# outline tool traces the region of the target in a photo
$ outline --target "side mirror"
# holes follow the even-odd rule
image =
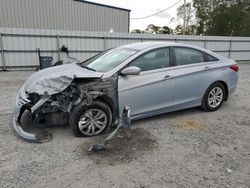
[[[126,76],[129,75],[139,75],[141,71],[142,70],[138,67],[134,66],[129,66],[131,67],[128,67],[122,70],[121,73],[121,74]]]

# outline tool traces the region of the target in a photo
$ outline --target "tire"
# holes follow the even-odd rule
[[[225,99],[226,93],[226,92],[225,88],[223,84],[219,82],[215,82],[217,83],[212,84],[206,91],[203,97],[201,108],[206,111],[210,112],[218,110],[222,105]]]
[[[110,126],[112,121],[112,114],[110,109],[108,105],[105,103],[98,101],[94,101],[91,105],[86,108],[86,105],[82,105],[80,104],[74,107],[70,114],[69,120],[69,124],[71,129],[73,133],[76,137],[83,137],[83,136],[87,137],[94,136],[98,135],[102,133],[106,130],[106,128]]]

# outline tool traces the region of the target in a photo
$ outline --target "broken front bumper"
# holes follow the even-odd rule
[[[23,113],[27,110],[31,113],[32,113],[40,106],[50,98],[41,98],[35,105],[31,107],[30,102],[31,102],[27,97],[27,93],[26,95],[24,87],[22,87],[19,92],[17,96],[14,108],[13,121],[13,126],[17,134],[22,138],[27,141],[31,142],[35,142],[40,143],[50,141],[52,137],[45,129],[36,133],[30,133],[24,130],[24,129],[21,124],[21,120]]]

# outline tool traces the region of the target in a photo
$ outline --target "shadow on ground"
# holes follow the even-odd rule
[[[152,152],[157,149],[159,144],[158,139],[154,136],[148,131],[142,128],[135,128],[131,130],[129,139],[121,130],[105,148],[104,150],[94,151],[88,151],[89,148],[95,144],[101,142],[107,135],[100,136],[91,138],[81,146],[81,152],[82,156],[87,156],[90,160],[96,164],[107,165],[115,165],[123,163],[128,163],[134,160],[138,159],[142,159],[145,154]]]

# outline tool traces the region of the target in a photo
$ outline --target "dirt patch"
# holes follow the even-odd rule
[[[158,148],[158,139],[154,136],[148,131],[142,128],[136,128],[131,130],[131,134],[129,138],[125,135],[123,131],[119,131],[118,133],[105,148],[104,150],[94,151],[88,151],[89,148],[95,144],[101,142],[108,135],[104,135],[100,137],[96,137],[92,138],[89,142],[85,142],[81,147],[82,156],[86,156],[92,161],[96,164],[107,165],[115,165],[123,163],[128,163],[134,160],[138,159],[142,159],[145,154],[152,152]]]
[[[203,129],[207,127],[204,125],[204,124],[197,120],[193,119],[181,119],[183,120],[178,120],[176,123],[178,127],[190,129]]]

